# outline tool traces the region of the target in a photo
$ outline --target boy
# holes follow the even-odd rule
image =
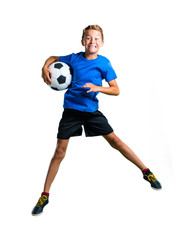
[[[150,182],[152,188],[157,189],[162,189],[161,184],[157,180],[153,174],[126,144],[121,141],[114,133],[106,118],[98,109],[98,100],[96,96],[99,92],[111,95],[119,95],[120,91],[116,81],[117,76],[108,59],[98,54],[100,48],[103,46],[104,42],[103,31],[98,25],[90,25],[83,30],[82,44],[85,48],[85,52],[82,52],[61,57],[51,57],[47,59],[42,69],[42,76],[46,84],[51,84],[50,74],[53,75],[48,68],[51,63],[58,61],[64,62],[71,66],[73,70],[73,77],[71,87],[66,92],[64,96],[64,110],[62,118],[59,124],[57,139],[57,146],[53,157],[52,158],[48,171],[42,194],[32,212],[33,215],[38,215],[43,212],[44,205],[48,204],[49,192],[52,183],[58,171],[59,166],[65,155],[67,147],[70,137],[75,136],[80,136],[82,133],[82,126],[83,124],[86,136],[97,136],[102,135],[112,147],[116,149],[139,168],[142,171],[144,179]],[[109,86],[107,87],[102,87],[102,82],[103,78],[107,81]]]

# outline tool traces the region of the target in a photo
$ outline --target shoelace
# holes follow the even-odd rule
[[[43,204],[48,198],[48,197],[44,195],[40,197],[38,203],[37,202],[37,207],[39,207],[43,205]]]
[[[148,175],[146,175],[149,181],[157,182],[155,181],[157,181],[156,177],[152,174]]]

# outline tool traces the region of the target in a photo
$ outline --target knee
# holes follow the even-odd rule
[[[54,154],[54,159],[60,161],[62,161],[65,156],[66,152],[66,149],[65,149],[61,147],[57,147]]]
[[[123,142],[117,137],[115,137],[111,139],[110,140],[109,142],[110,144],[113,148],[118,149],[122,148],[123,144]]]

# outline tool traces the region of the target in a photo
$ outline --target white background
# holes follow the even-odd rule
[[[119,239],[125,240],[136,239],[177,239],[176,223],[177,209],[177,149],[178,119],[177,115],[178,45],[177,24],[178,18],[176,0],[145,0],[75,1],[44,0],[38,1],[7,0],[0,4],[1,39],[0,52],[1,82],[0,94],[1,112],[0,137],[1,145],[0,156],[0,177],[1,191],[0,202],[1,234],[4,240],[13,238],[26,239],[98,240]],[[70,140],[66,158],[61,164],[59,172],[52,186],[50,194],[50,203],[45,209],[43,215],[36,217],[31,216],[31,211],[38,199],[42,190],[49,163],[55,148],[58,123],[61,118],[64,92],[54,92],[43,81],[41,77],[41,68],[47,58],[52,55],[65,55],[75,52],[84,51],[80,42],[83,28],[90,24],[99,24],[103,28],[105,37],[105,44],[99,53],[109,58],[118,76],[118,82],[121,92],[118,97],[104,95],[100,94],[100,110],[105,114],[116,133],[124,142],[130,146],[143,161],[154,173],[163,185],[162,191],[153,191],[147,182],[142,179],[142,173],[118,152],[112,149],[102,137],[91,138],[77,137]]]

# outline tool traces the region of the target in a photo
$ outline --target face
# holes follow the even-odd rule
[[[82,45],[85,46],[85,52],[89,54],[97,54],[99,50],[103,45],[104,43],[102,39],[102,36],[100,32],[96,30],[91,29],[89,30],[85,33],[84,38],[82,42]]]

